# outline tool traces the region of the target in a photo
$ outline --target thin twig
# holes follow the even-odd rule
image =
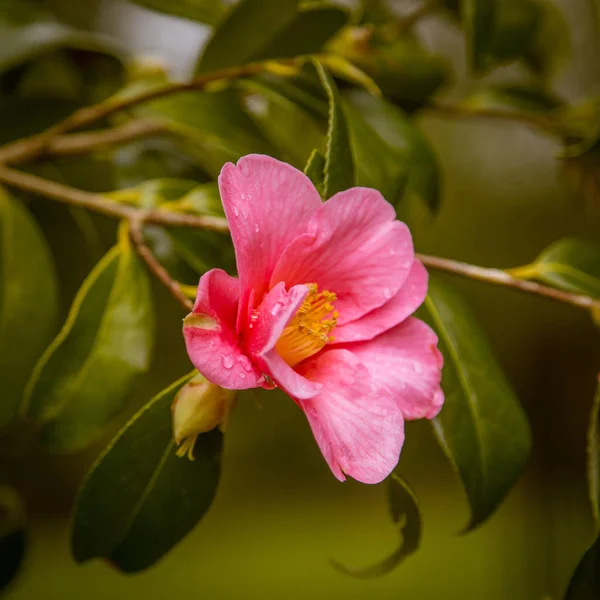
[[[36,158],[44,154],[54,139],[71,131],[85,127],[118,112],[149,101],[174,94],[194,90],[200,90],[214,82],[253,76],[265,71],[272,61],[263,61],[216,71],[202,75],[189,82],[171,83],[143,89],[136,93],[125,94],[114,96],[101,103],[79,109],[65,119],[46,130],[34,136],[15,141],[0,148],[0,163],[9,163],[14,162],[14,156],[19,160]],[[278,60],[278,65],[297,65],[300,59]]]
[[[228,232],[227,220],[219,217],[192,215],[166,211],[139,209],[135,207],[111,201],[101,194],[88,192],[48,180],[38,176],[22,172],[0,164],[0,183],[56,201],[74,206],[82,207],[92,211],[114,219],[120,219],[135,220],[162,225],[207,229],[220,232]]]
[[[158,210],[146,210],[110,201],[102,195],[84,191],[0,165],[0,182],[31,193],[74,206],[82,207],[114,219],[125,219],[133,223],[152,223],[162,225],[207,229],[223,232],[229,231],[227,220],[218,217],[189,215]],[[417,258],[430,268],[447,272],[464,277],[510,288],[548,298],[581,308],[600,312],[600,301],[588,296],[564,291],[530,281],[517,278],[502,270],[482,267],[449,259],[427,255],[417,254]],[[183,292],[178,288],[183,297]]]
[[[178,282],[171,278],[168,272],[158,261],[151,250],[145,243],[143,237],[143,223],[136,219],[129,220],[130,228],[130,237],[135,248],[138,254],[144,261],[149,269],[167,288],[175,299],[187,310],[191,312],[193,308],[193,304],[186,296],[182,290]]]
[[[426,266],[432,269],[448,272],[463,277],[510,288],[548,298],[588,310],[600,311],[600,301],[588,296],[560,290],[531,281],[519,279],[500,269],[487,268],[445,258],[420,254],[415,255]]]

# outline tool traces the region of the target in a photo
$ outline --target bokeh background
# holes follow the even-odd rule
[[[222,483],[215,503],[201,524],[158,565],[136,576],[123,576],[102,561],[76,566],[68,551],[69,510],[83,473],[112,435],[87,451],[71,457],[0,458],[0,483],[12,483],[25,494],[29,516],[28,551],[19,576],[4,595],[9,600],[48,598],[74,599],[198,597],[210,599],[428,599],[441,598],[535,600],[560,597],[578,560],[594,536],[584,485],[585,433],[600,362],[600,336],[587,315],[569,307],[484,284],[453,279],[482,321],[501,363],[531,418],[535,450],[523,478],[491,520],[470,535],[459,535],[468,520],[468,502],[426,423],[410,423],[399,469],[419,495],[424,515],[424,536],[420,550],[393,573],[381,579],[359,581],[340,574],[328,564],[331,557],[356,567],[377,561],[393,549],[399,538],[388,517],[384,487],[335,481],[321,457],[306,422],[293,403],[279,393],[243,394],[227,434]],[[433,220],[417,202],[405,205],[403,217],[412,225],[417,250],[487,266],[509,267],[528,263],[553,240],[571,235],[600,238],[600,206],[586,201],[567,179],[554,142],[516,122],[461,119],[427,113],[418,119],[437,152],[443,171],[442,210]],[[179,76],[187,73],[209,28],[111,0],[58,0],[53,3],[65,20],[116,36],[138,54],[162,60]],[[594,0],[556,0],[571,30],[572,54],[554,82],[555,90],[571,101],[594,95],[600,84],[600,26]],[[45,229],[61,269],[63,315],[93,262],[65,208],[34,200],[31,207]],[[154,286],[159,322],[154,365],[131,406],[131,411],[190,368],[180,333],[181,311],[159,285]],[[418,32],[428,47],[450,59],[457,76],[446,101],[462,97],[474,84],[466,76],[463,42],[458,30],[433,17],[418,24]],[[111,224],[104,224],[101,243],[109,243],[114,233]],[[493,75],[500,81],[511,74],[508,67]],[[397,0],[398,10],[410,9],[411,3]]]

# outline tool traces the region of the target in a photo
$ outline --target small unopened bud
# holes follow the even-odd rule
[[[178,446],[177,455],[181,457],[187,454],[190,460],[194,460],[193,451],[196,440],[199,435],[212,430],[218,426],[222,431],[226,427],[234,400],[234,392],[220,387],[209,382],[201,375],[197,375],[188,382],[177,394],[172,405],[173,433],[175,441]]]

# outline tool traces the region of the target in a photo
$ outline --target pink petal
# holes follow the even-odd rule
[[[383,304],[396,295],[406,279],[414,259],[414,254],[411,235],[405,224],[395,220],[395,210],[376,190],[357,187],[338,193],[320,207],[311,218],[305,235],[300,236],[289,245],[279,261],[271,279],[271,285],[284,280],[288,285],[318,283],[319,289],[334,292],[338,298],[334,305],[339,313],[338,323],[343,324],[355,320]]]
[[[444,401],[444,396],[440,386],[443,357],[437,348],[438,338],[431,328],[423,322],[415,318],[410,318],[399,325],[369,341],[347,344],[343,346],[356,355],[365,365],[373,378],[387,386],[391,391],[396,402],[406,419],[433,418],[439,413]]]
[[[246,389],[261,386],[263,381],[262,373],[254,367],[248,357],[240,350],[235,330],[239,293],[239,281],[219,269],[214,269],[201,276],[193,311],[185,318],[183,332],[188,354],[193,364],[204,377],[211,382],[227,389]]]
[[[301,364],[301,372],[312,380],[323,383],[324,387],[319,396],[312,399],[299,402],[307,417],[317,442],[334,475],[341,481],[345,480],[344,473],[363,483],[378,483],[387,477],[397,464],[404,439],[404,420],[389,391],[370,376],[364,365],[348,350],[329,350]]]
[[[356,320],[337,327],[333,330],[334,343],[350,342],[368,340],[399,324],[412,314],[423,302],[427,293],[428,273],[420,261],[415,260],[405,282],[396,295],[382,306],[377,308]]]
[[[288,394],[298,399],[307,399],[316,396],[322,388],[321,384],[310,381],[296,372],[278,354],[275,346],[285,327],[301,306],[308,293],[308,286],[298,285],[286,292],[284,283],[280,282],[265,297],[249,326],[250,334],[247,347],[248,351],[255,359],[258,365]]]
[[[237,267],[242,291],[240,315],[245,315],[250,290],[254,290],[256,302],[260,303],[265,292],[272,272],[281,254],[292,239],[304,232],[311,215],[322,205],[321,198],[311,181],[302,172],[287,164],[270,157],[261,155],[249,155],[240,159],[237,164],[227,163],[223,168],[219,177],[219,187],[224,208],[229,224],[236,254]]]

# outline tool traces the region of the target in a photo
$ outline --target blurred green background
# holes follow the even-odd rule
[[[377,580],[359,581],[338,573],[327,562],[332,558],[356,567],[377,561],[395,547],[399,538],[388,517],[383,487],[335,481],[321,457],[304,418],[293,403],[278,393],[243,394],[227,434],[222,483],[215,503],[204,521],[156,567],[136,576],[124,576],[100,561],[78,567],[68,552],[68,515],[80,478],[113,433],[87,452],[68,457],[0,458],[0,483],[11,483],[24,493],[29,513],[28,550],[20,575],[4,595],[11,600],[46,598],[79,599],[167,598],[177,595],[216,599],[343,599],[441,598],[535,600],[561,597],[572,570],[594,535],[584,480],[585,432],[600,362],[599,336],[587,315],[564,305],[473,282],[452,280],[471,302],[532,422],[535,452],[522,480],[492,519],[471,535],[459,535],[469,516],[463,492],[436,444],[427,423],[410,423],[399,469],[420,496],[424,515],[424,536],[420,550],[392,574]],[[488,266],[508,267],[528,263],[553,240],[578,233],[599,239],[600,205],[589,204],[567,183],[555,143],[517,123],[477,121],[424,114],[418,120],[437,152],[443,171],[442,208],[434,220],[416,202],[404,207],[403,217],[412,224],[417,250]],[[177,73],[186,73],[208,28],[117,2],[58,0],[54,7],[70,22],[114,34],[138,54],[159,57]],[[600,83],[600,37],[593,0],[556,0],[570,26],[573,47],[570,59],[555,81],[555,89],[571,101],[591,95]],[[65,208],[33,199],[30,205],[46,231],[61,269],[63,312],[94,261]],[[130,412],[190,368],[180,333],[181,311],[163,289],[154,284],[159,322],[154,364]],[[457,31],[432,18],[417,27],[427,46],[450,59],[458,75],[448,101],[465,94],[473,84],[465,76],[463,43]],[[104,243],[114,235],[112,224],[102,223]],[[509,74],[509,66],[495,75],[500,81]]]

